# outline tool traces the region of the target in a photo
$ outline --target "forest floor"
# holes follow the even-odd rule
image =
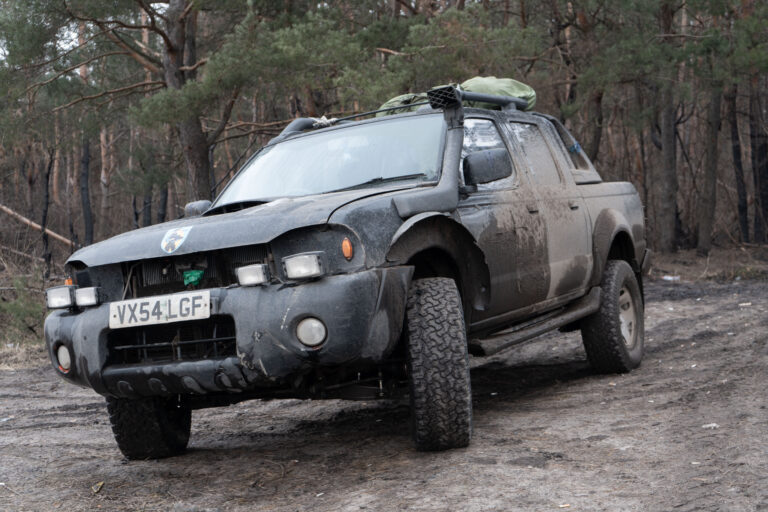
[[[74,387],[58,379],[38,348],[0,352],[0,510],[170,510],[174,511],[243,510],[590,510],[768,510],[768,401],[768,285],[763,257],[745,256],[748,265],[737,265],[738,253],[707,262],[684,253],[658,260],[646,284],[646,354],[642,366],[628,375],[594,375],[588,367],[578,333],[548,335],[490,358],[473,360],[474,437],[470,448],[439,453],[416,453],[410,443],[407,407],[402,403],[284,400],[247,402],[233,406],[194,412],[190,450],[183,456],[157,461],[126,462],[114,444],[103,399],[89,390]]]

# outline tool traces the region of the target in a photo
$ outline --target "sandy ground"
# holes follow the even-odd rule
[[[646,357],[641,368],[625,376],[594,376],[588,368],[578,334],[552,334],[489,359],[473,361],[475,428],[470,448],[441,453],[415,453],[408,434],[408,408],[398,403],[287,400],[243,403],[236,406],[195,412],[189,453],[161,461],[129,462],[122,458],[113,441],[103,400],[91,391],[74,387],[58,379],[49,366],[20,370],[0,369],[0,510],[167,510],[180,511],[229,510],[644,510],[768,510],[768,413],[766,400],[768,357],[768,285],[765,281],[669,282],[655,279],[647,284]]]

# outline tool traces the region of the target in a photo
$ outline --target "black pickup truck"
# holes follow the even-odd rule
[[[627,372],[640,364],[643,353],[643,273],[649,262],[640,198],[630,183],[604,183],[569,132],[553,117],[516,110],[517,99],[498,96],[478,98],[451,86],[432,90],[419,111],[361,120],[296,119],[281,134],[251,157],[214,202],[191,202],[183,219],[125,233],[75,252],[67,261],[68,284],[48,289],[45,339],[54,368],[67,381],[89,387],[105,397],[118,448],[129,459],[158,458],[181,453],[188,444],[192,409],[228,405],[244,400],[287,397],[364,399],[410,397],[412,432],[417,449],[434,450],[467,446],[473,433],[469,357],[489,355],[554,329],[581,330],[588,360],[597,372]],[[495,104],[497,109],[466,108],[469,98]]]

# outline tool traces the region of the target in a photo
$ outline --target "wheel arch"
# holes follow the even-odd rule
[[[593,232],[593,249],[594,269],[592,283],[594,287],[601,282],[604,269],[609,259],[619,259],[627,261],[638,276],[641,270],[638,258],[630,224],[622,213],[613,209],[606,209],[601,212],[596,220]]]
[[[463,300],[466,319],[468,323],[472,309],[482,310],[488,306],[490,299],[490,273],[484,254],[473,237],[465,227],[448,215],[436,212],[427,212],[415,216],[407,220],[396,232],[388,249],[386,259],[389,263],[415,266],[414,278],[421,277],[449,277],[455,279]]]

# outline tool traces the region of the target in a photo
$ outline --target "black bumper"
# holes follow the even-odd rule
[[[402,328],[407,293],[413,267],[391,267],[329,277],[296,286],[269,286],[211,289],[211,314],[232,316],[236,330],[236,356],[201,360],[123,365],[108,365],[109,305],[105,304],[79,312],[55,311],[45,321],[46,342],[54,368],[58,366],[54,351],[61,345],[68,347],[73,356],[71,372],[61,377],[92,389],[103,395],[123,397],[156,396],[181,394],[238,393],[243,391],[282,386],[298,376],[320,367],[361,367],[383,361],[397,344]],[[295,334],[296,324],[308,315],[320,318],[329,330],[326,340],[319,348],[309,348],[299,342]]]

